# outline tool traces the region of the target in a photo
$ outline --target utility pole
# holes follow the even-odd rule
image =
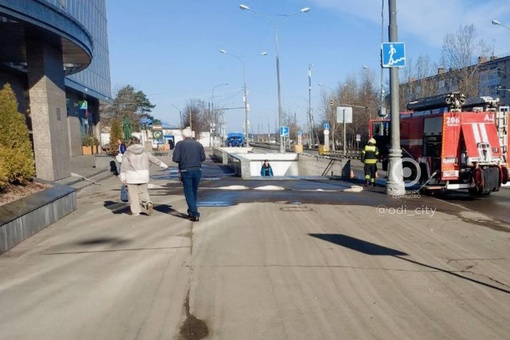
[[[385,107],[384,92],[384,68],[382,67],[383,59],[382,53],[381,52],[380,59],[381,64],[380,81],[380,107],[379,116],[381,117],[385,117],[386,115],[385,111],[386,111]],[[384,0],[382,0],[381,17],[381,45],[384,41]]]
[[[311,83],[311,79],[312,75],[311,68],[314,65],[309,63],[308,68],[308,95],[309,93],[308,100],[308,115],[309,135],[309,147],[310,149],[313,143],[313,121],[312,117],[311,100],[311,92],[312,88]]]
[[[336,150],[335,146],[336,142],[336,127],[337,115],[336,117],[335,99],[331,99],[330,106],[331,112],[332,138],[332,144],[331,148],[334,152]],[[344,124],[344,129],[345,129],[345,122]],[[344,134],[345,134],[345,130],[344,130]],[[345,149],[345,144],[344,147]]]

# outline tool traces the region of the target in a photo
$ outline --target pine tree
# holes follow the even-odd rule
[[[5,183],[16,184],[25,184],[30,181],[35,174],[35,167],[33,151],[29,136],[29,132],[26,124],[24,115],[17,111],[18,104],[14,93],[10,85],[6,84],[0,91],[0,189],[7,187]]]

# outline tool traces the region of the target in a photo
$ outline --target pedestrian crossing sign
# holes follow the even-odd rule
[[[381,48],[382,58],[381,57],[382,63],[382,68],[405,67],[405,44],[402,42],[389,42],[387,43],[383,43]]]
[[[283,137],[289,137],[289,127],[285,126],[281,126],[280,129],[280,136]]]

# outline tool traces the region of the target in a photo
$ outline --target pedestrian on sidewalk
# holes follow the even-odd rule
[[[146,215],[151,215],[153,211],[153,204],[148,193],[149,173],[150,162],[165,169],[169,166],[145,150],[138,138],[133,136],[129,139],[127,148],[122,158],[122,164],[120,177],[123,184],[127,185],[131,212],[133,216],[138,216],[144,208]]]
[[[364,164],[364,168],[365,186],[375,186],[375,182],[377,170],[377,166],[376,164],[378,160],[379,154],[378,149],[376,145],[376,141],[374,138],[370,138],[367,144],[362,151],[361,156],[361,160]]]
[[[264,160],[264,161],[261,168],[260,175],[263,177],[272,177],[273,175],[272,167],[271,166],[268,160]]]
[[[176,143],[172,158],[173,162],[178,163],[179,177],[182,183],[184,194],[188,207],[187,211],[189,219],[198,223],[200,215],[197,208],[198,190],[199,185],[202,175],[201,168],[201,164],[206,158],[204,148],[201,143],[194,140],[190,130],[187,129],[182,131],[184,139]]]
[[[122,158],[126,150],[126,146],[125,142],[123,138],[119,138],[118,141],[118,148],[117,152],[116,159],[119,165],[118,173],[119,172],[120,174],[121,170]]]

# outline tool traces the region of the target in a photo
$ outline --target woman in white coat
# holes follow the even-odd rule
[[[150,163],[157,165],[164,169],[168,167],[166,164],[145,150],[137,137],[131,137],[128,143],[128,146],[122,158],[122,165],[120,178],[123,184],[127,185],[128,189],[130,205],[130,209],[133,216],[139,216],[143,208],[147,215],[151,215],[153,210],[153,204],[150,199],[148,191],[149,175],[149,171]]]

